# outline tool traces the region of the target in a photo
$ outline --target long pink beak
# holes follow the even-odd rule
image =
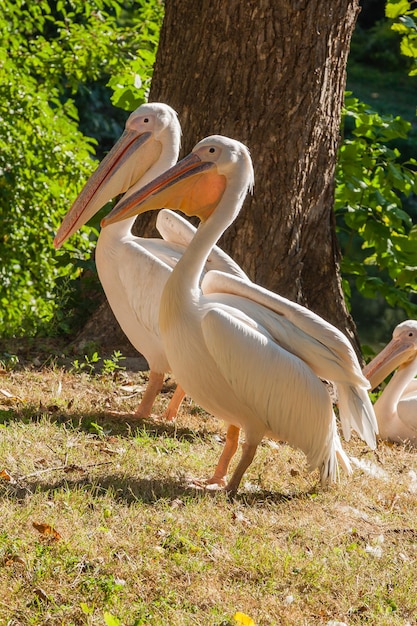
[[[179,210],[188,215],[197,215],[204,221],[213,210],[224,192],[226,182],[224,176],[218,174],[215,163],[202,161],[196,153],[191,153],[182,160],[139,190],[120,200],[110,213],[101,222],[102,227],[147,211],[167,208]]]
[[[408,341],[404,338],[396,338],[391,340],[383,350],[368,364],[363,368],[363,373],[370,382],[372,390],[379,385],[390,373],[403,364],[416,356],[415,347],[411,341]]]
[[[114,197],[128,190],[142,177],[144,173],[159,156],[161,151],[161,144],[156,141],[151,141],[153,134],[149,132],[139,134],[131,130],[125,130],[120,138],[103,160],[89,179],[66,215],[54,239],[54,247],[59,248],[64,242],[68,238],[90,219],[98,210]]]

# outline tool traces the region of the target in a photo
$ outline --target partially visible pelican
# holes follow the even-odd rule
[[[363,369],[364,375],[369,379],[372,389],[382,382],[390,373],[396,370],[388,383],[375,403],[374,407],[379,427],[379,433],[381,438],[389,441],[402,443],[407,442],[417,447],[417,381],[415,377],[417,373],[417,320],[408,320],[397,325],[393,332],[393,337],[389,344]]]
[[[170,370],[160,336],[158,322],[159,304],[163,288],[173,268],[195,233],[195,228],[181,217],[169,211],[158,214],[157,227],[164,239],[135,237],[131,232],[135,217],[102,229],[97,242],[95,259],[99,278],[114,314],[126,336],[136,349],[145,356],[150,368],[149,382],[133,418],[149,417],[155,399],[163,384],[164,373]],[[125,198],[177,162],[180,146],[181,128],[175,111],[164,103],[143,104],[129,116],[123,134],[89,179],[62,222],[54,241],[56,249],[111,199],[121,193],[127,192]],[[246,278],[245,274],[226,254],[216,247],[206,265]],[[184,396],[182,389],[178,386],[164,415],[168,419],[173,419]]]
[[[220,136],[211,136],[198,143],[190,155],[140,190],[121,200],[102,223],[106,225],[162,206],[199,216],[201,223],[192,241],[171,274],[162,295],[159,319],[162,339],[173,373],[187,394],[208,412],[230,424],[225,449],[211,481],[231,492],[235,492],[263,437],[268,436],[283,440],[305,452],[310,469],[319,468],[322,483],[337,480],[337,458],[345,470],[350,473],[349,461],[341,446],[330,396],[319,377],[333,381],[337,387],[343,432],[348,440],[354,427],[371,448],[375,447],[376,419],[367,392],[369,384],[361,372],[357,358],[350,343],[340,331],[307,309],[254,284],[218,271],[208,271],[199,286],[206,259],[216,241],[237,216],[253,183],[253,169],[248,149],[240,142]],[[230,480],[226,482],[227,468],[236,448],[239,428],[243,429],[245,436],[241,458]]]

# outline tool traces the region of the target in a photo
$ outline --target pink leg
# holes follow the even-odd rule
[[[252,462],[257,449],[257,445],[250,445],[245,442],[242,446],[242,453],[241,458],[229,482],[225,488],[226,492],[231,493],[236,493],[242,478],[246,470]]]
[[[164,378],[164,373],[156,373],[150,370],[149,379],[141,401],[132,418],[140,419],[149,417],[156,397],[161,390]]]
[[[178,384],[177,386],[167,408],[164,414],[164,418],[168,421],[172,421],[176,418],[179,407],[182,401],[185,396],[185,393],[181,387]]]
[[[227,473],[230,462],[236,452],[238,445],[240,429],[233,425],[229,425],[226,436],[226,442],[219,460],[212,477],[208,480],[206,484],[225,488],[226,484]]]

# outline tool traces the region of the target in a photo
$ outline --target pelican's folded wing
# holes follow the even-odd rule
[[[162,209],[158,214],[156,222],[156,227],[164,240],[181,246],[185,249],[189,244],[195,235],[196,229],[191,223],[178,214],[168,209]],[[245,280],[249,280],[247,276],[236,262],[227,254],[222,249],[216,245],[213,248],[207,260],[205,267],[205,271],[216,270],[230,274]]]
[[[222,300],[230,305],[239,308],[262,324],[278,343],[307,363],[318,376],[333,382],[337,387],[340,414],[344,437],[349,440],[351,427],[374,449],[376,443],[377,423],[373,408],[367,392],[370,386],[368,381],[363,375],[356,355],[349,341],[339,330],[311,311],[304,307],[250,282],[217,271],[213,271],[206,274],[202,282],[203,293],[208,297],[212,294],[223,295]],[[241,300],[233,302],[234,298]]]

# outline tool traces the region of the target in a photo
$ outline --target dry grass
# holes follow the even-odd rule
[[[6,372],[0,379],[0,388],[11,396],[0,394],[0,469],[9,472],[0,481],[0,625],[87,625],[106,624],[169,626],[191,625],[214,626],[234,624],[233,617],[238,610],[250,616],[258,626],[327,624],[333,620],[348,624],[397,625],[416,624],[417,604],[416,562],[417,550],[417,451],[380,444],[377,453],[370,452],[357,439],[345,445],[346,451],[361,464],[350,478],[323,492],[317,485],[317,474],[307,475],[303,455],[284,445],[263,443],[237,497],[231,500],[221,493],[210,494],[190,487],[190,477],[206,477],[217,461],[224,432],[223,426],[188,402],[175,423],[119,421],[109,415],[109,410],[132,410],[139,400],[122,389],[130,375],[118,380],[69,373],[54,367]],[[173,385],[168,385],[156,409],[162,413]],[[60,534],[40,533],[32,524],[46,524]]]

